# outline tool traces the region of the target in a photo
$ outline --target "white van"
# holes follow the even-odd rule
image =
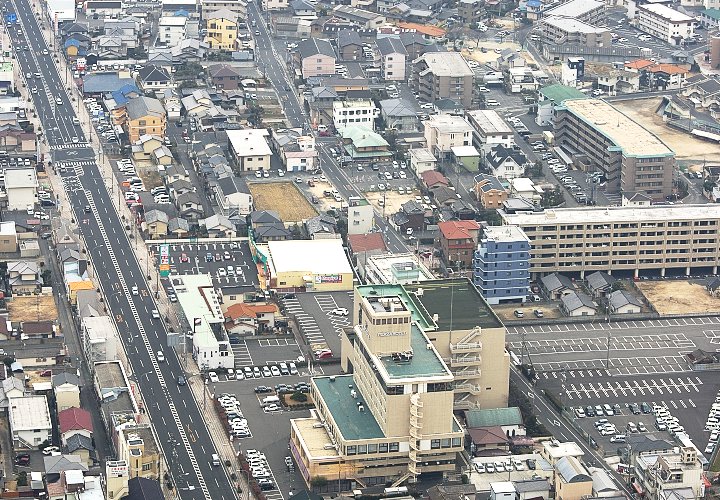
[[[485,101],[485,105],[488,106],[492,107],[496,107],[500,105],[498,101],[491,99],[489,99]]]
[[[218,454],[212,454],[211,460],[211,464],[214,466],[220,466],[221,464],[220,458]]]
[[[262,403],[263,405],[278,404],[280,403],[280,400],[278,396],[265,396],[267,397],[263,398]]]

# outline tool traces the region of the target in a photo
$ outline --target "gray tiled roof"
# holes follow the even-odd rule
[[[129,100],[126,106],[129,118],[134,120],[150,115],[164,115],[165,111],[159,100],[143,96]]]
[[[573,289],[573,284],[571,280],[567,276],[557,273],[552,273],[552,274],[542,277],[541,281],[545,289],[549,291],[553,291],[560,290],[564,288]]]
[[[335,58],[335,53],[332,46],[329,41],[323,39],[312,38],[302,41],[298,45],[298,52],[302,58],[312,57],[321,54]]]
[[[597,309],[597,306],[592,300],[589,296],[581,292],[575,292],[563,296],[561,300],[566,311],[570,312],[578,309],[584,307],[592,308],[593,310]]]
[[[407,55],[407,50],[406,52],[405,46],[399,38],[389,37],[379,38],[376,42],[379,52],[383,55],[388,55],[393,53],[397,53]]]

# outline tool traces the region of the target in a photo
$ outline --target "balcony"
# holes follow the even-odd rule
[[[450,358],[450,368],[458,367],[467,366],[472,366],[476,365],[480,363],[482,359],[480,356],[454,356]]]
[[[482,352],[482,342],[469,342],[465,343],[450,344],[450,350],[451,354],[462,353]]]
[[[481,370],[478,368],[467,368],[469,369],[453,370],[453,374],[456,380],[466,380],[476,378],[480,378],[481,374]]]
[[[457,392],[467,392],[474,395],[479,395],[482,391],[481,386],[473,384],[467,383],[460,383],[455,385],[454,390]]]

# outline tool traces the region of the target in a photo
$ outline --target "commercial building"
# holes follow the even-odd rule
[[[421,99],[427,102],[435,102],[441,99],[451,99],[466,107],[470,107],[473,99],[474,78],[475,74],[461,54],[457,52],[427,52],[413,61],[413,73],[411,81],[412,88],[418,92]]]
[[[571,208],[509,214],[501,213],[504,224],[515,225],[521,228],[530,240],[530,270],[532,280],[557,271],[582,277],[587,273],[603,271],[616,276],[641,276],[675,274],[717,274],[720,263],[720,205],[637,206],[596,208]]]
[[[489,304],[497,304],[514,301],[525,302],[530,284],[530,242],[527,236],[518,226],[488,226],[484,228],[474,256],[473,265],[473,281]]]
[[[655,199],[663,199],[673,193],[673,171],[675,164],[675,153],[656,136],[605,101],[598,99],[570,99],[555,107],[555,117],[553,126],[556,143],[568,152],[584,171],[601,171],[607,179],[606,191],[610,193],[635,192],[642,192]]]
[[[224,316],[220,306],[220,301],[210,276],[204,275],[170,275],[170,281],[178,300],[181,324],[192,338],[192,355],[201,370],[208,370],[234,368],[235,362],[232,348],[224,326]],[[178,346],[179,355],[185,356],[185,345]],[[183,337],[180,342],[188,342]]]
[[[694,31],[694,18],[681,13],[665,5],[657,3],[649,3],[647,4],[638,5],[636,14],[637,22],[636,27],[640,30],[652,36],[670,44],[677,46],[681,45],[682,41],[693,35]]]
[[[379,111],[375,106],[373,101],[369,99],[354,99],[333,102],[333,124],[336,130],[341,130],[348,126],[361,126],[373,130],[375,129],[375,119],[378,115]]]
[[[364,198],[351,196],[348,200],[348,216],[347,231],[349,235],[356,234],[365,234],[371,231],[374,225],[374,207]]]
[[[240,171],[246,172],[260,170],[269,170],[272,152],[268,143],[267,138],[269,134],[266,129],[244,129],[240,130],[226,130],[230,148],[229,148]]]
[[[278,291],[328,291],[351,290],[353,286],[353,272],[342,245],[342,240],[336,239],[319,239],[315,240],[297,240],[269,241],[261,251],[267,252],[267,288]]]
[[[514,132],[501,116],[495,110],[474,110],[466,112],[466,119],[473,128],[473,144],[477,149],[482,151],[483,155],[487,154],[494,145],[500,144],[509,148],[514,144]]]
[[[366,258],[361,258],[359,263],[362,268],[362,274],[366,283],[373,284],[406,284],[419,282],[434,279],[432,272],[419,260],[418,256],[412,253],[386,253],[382,254],[370,256]]]
[[[480,354],[493,356],[485,352],[485,338],[500,352],[494,352],[492,376],[502,373],[504,354],[504,328],[477,293],[467,280],[437,280],[406,287],[398,285],[369,285],[356,288],[352,323],[355,328],[342,333],[342,368],[349,375],[313,378],[311,392],[317,407],[310,418],[292,419],[290,449],[307,484],[315,477],[338,478],[327,483],[330,488],[350,490],[357,484],[367,486],[416,480],[421,474],[454,470],[456,453],[463,449],[463,430],[452,412],[469,399],[468,384],[478,390],[473,403],[485,403],[485,395],[499,390],[507,401],[507,377],[497,385],[481,384],[486,390],[480,391]],[[458,371],[473,372],[459,378],[451,369],[454,365]],[[439,323],[433,320],[432,313],[443,319]],[[457,316],[458,323],[453,323],[451,309]],[[478,386],[467,382],[473,377]]]
[[[117,431],[117,444],[118,450],[117,457],[121,459],[127,463],[129,478],[140,477],[158,479],[160,478],[160,468],[161,458],[159,450],[151,429],[149,425],[138,425],[133,422],[129,422],[121,425]]]
[[[25,449],[35,449],[44,442],[52,441],[52,424],[46,396],[29,396],[10,398],[8,405],[8,416],[14,450]]]

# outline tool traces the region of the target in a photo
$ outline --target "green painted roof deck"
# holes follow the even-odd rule
[[[541,94],[547,99],[553,100],[558,104],[567,99],[581,99],[589,97],[576,88],[560,84],[554,84],[540,89],[539,92]]]
[[[451,375],[445,364],[439,357],[434,349],[428,349],[429,340],[414,322],[411,326],[411,347],[413,351],[412,359],[408,361],[396,361],[390,356],[384,356],[380,358],[389,376],[390,380],[397,379],[407,379],[421,377],[448,376]]]
[[[334,381],[329,377],[313,377],[313,381],[345,440],[379,439],[385,437],[383,432],[372,413],[366,406],[364,411],[358,411],[358,403],[365,400],[359,389],[355,385],[352,375],[334,376]],[[357,392],[357,400],[351,396],[349,385]]]
[[[402,285],[394,284],[378,284],[376,285],[361,285],[356,288],[360,296],[368,299],[372,298],[389,297],[398,296],[411,314],[412,321],[418,323],[424,331],[432,330],[436,329],[434,323],[422,305],[414,302],[411,298],[407,291]]]
[[[503,324],[490,307],[477,289],[469,280],[462,278],[425,281],[421,283],[404,285],[412,300],[418,302],[415,308],[424,309],[428,317],[438,314],[437,327],[440,331],[459,330],[468,330],[475,327],[488,328],[501,328]],[[418,294],[421,288],[423,293]]]

